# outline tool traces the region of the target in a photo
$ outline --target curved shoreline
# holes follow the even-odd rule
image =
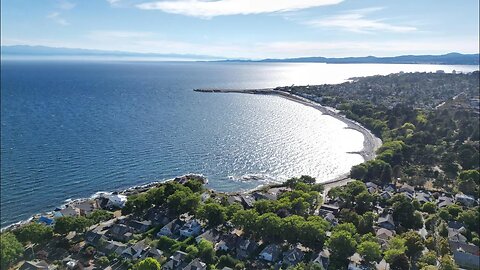
[[[331,108],[329,108],[311,100],[285,91],[277,90],[273,88],[266,88],[264,89],[193,89],[197,92],[212,93],[233,93],[250,94],[273,95],[285,98],[298,103],[315,108],[324,114],[332,117],[346,124],[345,129],[351,129],[360,132],[364,137],[363,148],[361,151],[349,152],[348,153],[361,155],[365,162],[374,159],[376,155],[376,150],[381,147],[382,141],[366,128],[359,123],[344,116],[336,112]],[[335,183],[341,184],[349,180],[349,172],[323,182],[320,182],[325,185],[335,185]]]
[[[306,98],[283,91],[276,90],[272,88],[270,89],[247,89],[243,90],[225,89],[193,89],[197,92],[224,93],[234,93],[253,94],[272,95],[279,96],[301,104],[312,107],[322,112],[322,114],[328,115],[336,119],[341,121],[347,125],[346,129],[352,129],[358,131],[364,136],[363,149],[357,152],[347,152],[349,153],[361,155],[365,161],[375,158],[375,151],[382,145],[382,141],[374,135],[366,128],[357,122],[347,118],[344,116],[339,114],[332,109],[321,105],[313,101]],[[171,181],[175,179],[163,179],[165,180],[151,182],[130,187],[122,190],[116,191],[120,194],[127,195],[134,193],[145,191],[154,186],[162,182]],[[324,192],[324,197],[330,188],[337,186],[342,186],[353,180],[349,178],[349,172],[345,173],[327,181],[321,182],[325,187]],[[49,213],[53,211],[47,211],[33,215],[28,219],[19,221],[1,228],[0,231],[8,230],[27,223],[31,221],[37,216]],[[112,191],[108,192],[100,192],[100,191],[93,194],[92,196],[84,198],[79,198],[63,202],[62,206],[68,205],[86,200],[91,199],[101,193],[112,193]],[[244,191],[246,193],[262,188],[265,185],[260,185],[250,190]],[[228,193],[235,193],[235,191],[225,192]]]

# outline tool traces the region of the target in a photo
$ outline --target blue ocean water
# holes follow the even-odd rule
[[[90,196],[97,191],[110,191],[170,178],[187,173],[201,173],[209,178],[211,188],[226,191],[249,189],[269,181],[281,181],[289,177],[308,173],[323,181],[347,172],[351,166],[362,162],[361,156],[346,152],[361,150],[363,141],[362,134],[345,128],[345,124],[314,109],[279,97],[237,94],[210,94],[193,92],[192,88],[257,88],[296,84],[335,83],[356,76],[420,70],[429,71],[438,70],[439,66],[403,65],[358,65],[221,63],[137,62],[2,62],[1,71],[1,226],[21,220],[41,211],[51,210],[67,199]],[[446,67],[452,69],[468,71],[469,67]]]

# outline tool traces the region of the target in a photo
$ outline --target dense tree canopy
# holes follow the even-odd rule
[[[16,238],[14,234],[8,232],[0,234],[0,251],[1,255],[0,257],[1,269],[7,269],[9,265],[18,260],[23,254],[24,249],[22,245]]]

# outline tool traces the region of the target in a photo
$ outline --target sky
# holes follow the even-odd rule
[[[479,53],[479,0],[381,0],[185,0],[1,0],[1,45],[30,45],[150,53],[192,54],[244,59],[283,58],[314,56],[337,57],[356,56],[391,56],[409,54],[442,54],[452,52]]]

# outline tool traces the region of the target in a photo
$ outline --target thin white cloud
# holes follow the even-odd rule
[[[75,3],[70,2],[66,0],[60,0],[58,6],[60,9],[65,10],[69,10],[73,9],[76,5]]]
[[[151,37],[155,34],[151,32],[146,32],[124,31],[112,31],[108,30],[110,31],[93,31],[88,34],[88,37],[92,39],[114,39],[119,38],[117,39],[142,38],[146,38]]]
[[[277,13],[305,9],[315,7],[338,4],[344,0],[219,0],[215,1],[207,0],[168,0],[164,1],[148,2],[137,5],[138,8],[148,10],[160,10],[164,12],[203,18],[211,18],[216,16],[235,15],[242,15],[268,13]]]
[[[121,0],[106,0],[110,5],[115,6],[119,4]]]
[[[69,23],[63,18],[62,18],[60,13],[58,12],[53,12],[49,14],[48,13],[47,18],[53,21],[58,24],[65,26],[69,25]]]
[[[307,21],[306,24],[317,27],[324,28],[330,28],[339,29],[352,32],[361,33],[384,32],[390,32],[403,33],[415,31],[418,29],[412,26],[403,26],[387,23],[385,19],[373,19],[367,18],[368,14],[384,9],[381,7],[370,7],[372,8],[358,9],[320,19]]]

